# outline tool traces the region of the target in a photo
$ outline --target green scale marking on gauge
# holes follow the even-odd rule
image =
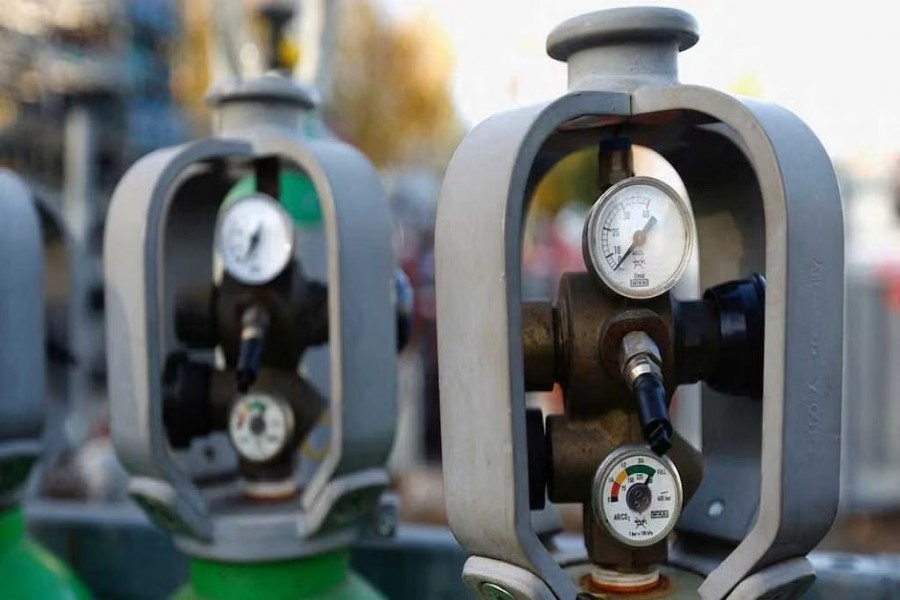
[[[663,540],[677,522],[682,507],[682,486],[677,470],[670,459],[658,456],[644,446],[624,446],[611,454],[600,466],[594,478],[593,510],[596,516],[613,537],[628,545],[637,547],[648,546]]]

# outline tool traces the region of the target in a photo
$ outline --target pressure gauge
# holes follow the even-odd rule
[[[694,222],[687,202],[665,183],[649,177],[632,177],[613,185],[595,202],[586,219],[583,238],[583,251],[586,264],[604,284],[614,292],[631,299],[647,299],[661,295],[673,287],[684,273],[692,252],[695,234]]]
[[[592,505],[594,516],[615,539],[629,546],[636,547],[650,546],[665,539],[676,523],[680,515],[683,495],[680,477],[670,458],[657,456],[645,446],[629,445],[617,449],[606,458],[596,472],[592,488]]]
[[[293,435],[293,414],[289,406],[283,401],[267,394],[256,393],[243,396],[233,405],[229,421],[229,431],[232,442],[242,458],[248,461],[258,463],[268,461],[280,454],[288,444]]]
[[[290,217],[276,200],[264,194],[258,193],[235,200],[224,208],[218,217],[215,246],[226,271],[237,280],[243,283],[257,285],[266,283],[278,276],[291,260],[294,242],[294,228]]]

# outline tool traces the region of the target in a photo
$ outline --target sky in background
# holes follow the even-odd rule
[[[456,51],[455,97],[464,119],[471,125],[498,111],[555,97],[566,91],[566,66],[549,58],[545,52],[546,34],[565,18],[602,8],[651,4],[681,8],[694,14],[702,30],[699,44],[681,55],[680,77],[683,82],[701,84],[727,90],[756,89],[763,97],[785,105],[807,121],[834,157],[895,154],[900,147],[900,4],[883,0],[830,1],[794,0],[687,0],[680,2],[657,2],[559,0],[379,0],[395,18],[424,7],[434,13],[443,24]]]

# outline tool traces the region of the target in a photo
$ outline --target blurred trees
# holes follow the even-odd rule
[[[765,96],[762,80],[755,72],[743,72],[737,79],[728,89],[730,93],[745,97],[756,98],[764,98]]]
[[[209,1],[191,1],[183,0],[178,3],[183,25],[183,33],[174,46],[171,81],[173,98],[188,110],[197,123],[205,123],[208,115],[208,108],[205,102],[205,97],[212,79],[210,54],[212,30],[210,24],[213,18],[211,13],[212,7]],[[206,128],[200,126],[201,131]]]
[[[588,206],[595,201],[599,193],[598,184],[599,171],[596,148],[588,148],[568,155],[556,164],[541,180],[535,189],[530,210],[547,215],[554,215],[565,205],[576,203]]]
[[[424,163],[443,168],[463,133],[463,127],[457,115],[452,96],[453,53],[449,40],[434,16],[424,11],[397,22],[391,21],[377,9],[372,0],[344,0],[339,11],[335,47],[330,67],[332,85],[325,110],[326,119],[336,133],[358,147],[380,168],[408,162]]]

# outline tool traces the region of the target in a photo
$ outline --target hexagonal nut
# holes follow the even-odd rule
[[[620,345],[619,358],[619,367],[624,371],[631,360],[640,356],[646,356],[658,364],[661,364],[661,355],[658,347],[651,337],[646,333],[642,331],[631,331],[623,337]]]
[[[651,374],[661,378],[662,374],[660,365],[647,354],[641,354],[634,357],[627,362],[622,371],[622,376],[629,387],[633,387],[635,383],[642,375]]]

